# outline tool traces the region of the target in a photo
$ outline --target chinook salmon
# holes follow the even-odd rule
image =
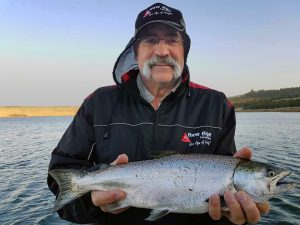
[[[60,189],[59,195],[54,206],[54,211],[59,210],[66,204],[93,190],[105,190],[119,189],[126,192],[126,198],[116,203],[111,204],[106,207],[110,211],[129,206],[152,209],[151,215],[146,220],[153,221],[171,212],[176,213],[183,213],[198,214],[208,212],[208,198],[212,195],[218,193],[221,197],[226,190],[234,192],[241,190],[245,191],[257,203],[262,203],[274,196],[285,192],[294,187],[294,183],[282,181],[290,172],[280,168],[264,163],[225,156],[196,154],[177,154],[175,155],[167,156],[157,159],[143,161],[133,162],[126,164],[111,166],[91,172],[82,170],[66,169],[56,169],[48,172],[57,182]]]

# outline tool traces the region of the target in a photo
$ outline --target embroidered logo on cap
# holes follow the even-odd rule
[[[153,15],[168,15],[168,16],[172,15],[172,13],[170,9],[165,6],[164,6],[156,5],[158,6],[154,6],[150,8],[150,9],[146,11],[143,17],[143,18],[152,16]]]
[[[148,10],[147,10],[144,15],[143,18],[144,18],[151,15],[151,12]]]
[[[191,141],[188,137],[187,133],[184,133],[181,139],[181,141],[188,143],[191,143]]]

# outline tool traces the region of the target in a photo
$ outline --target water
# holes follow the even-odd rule
[[[62,220],[54,213],[50,213],[53,206],[54,198],[48,189],[46,182],[48,164],[50,159],[50,153],[57,143],[72,119],[71,117],[38,117],[34,118],[0,118],[0,203],[0,224],[73,224]],[[271,206],[271,212],[267,215],[263,215],[260,225],[291,225],[300,224],[300,195],[299,191],[300,165],[300,113],[237,113],[237,126],[236,139],[237,147],[240,148],[246,145],[250,147],[254,150],[254,159],[271,163],[278,166],[282,165],[293,172],[291,179],[299,184],[296,190],[270,200]]]

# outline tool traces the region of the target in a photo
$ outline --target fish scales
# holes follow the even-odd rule
[[[207,200],[211,195],[216,194],[223,195],[225,190],[229,190],[233,192],[243,190],[251,194],[250,196],[259,201],[265,201],[275,194],[279,194],[292,188],[294,184],[282,182],[280,186],[275,186],[278,181],[289,173],[279,168],[266,164],[225,156],[194,154],[183,155],[177,154],[158,159],[128,163],[128,164],[113,166],[88,173],[83,171],[69,170],[54,170],[49,172],[57,181],[61,189],[61,192],[56,202],[54,209],[57,210],[64,205],[86,193],[93,190],[108,190],[119,189],[126,192],[126,199],[107,206],[107,210],[111,211],[129,206],[153,209],[153,213],[146,219],[155,220],[169,212],[180,213],[203,213],[208,211],[208,205]],[[69,183],[68,185],[69,189],[65,187],[65,183]],[[270,170],[274,176],[270,176]]]
[[[208,197],[215,193],[224,193],[225,189],[229,188],[232,182],[233,172],[239,160],[235,158],[229,161],[227,157],[220,156],[212,158],[217,159],[217,163],[212,164],[211,155],[173,155],[175,156],[165,157],[158,160],[143,161],[134,163],[130,165],[121,165],[117,167],[112,166],[101,173],[94,172],[94,176],[88,177],[82,180],[82,185],[87,185],[93,190],[110,190],[115,187],[123,190],[127,195],[126,202],[131,206],[143,208],[149,208],[166,207],[166,205],[172,205],[174,212],[186,212],[195,213],[201,210],[195,206],[208,199]],[[159,192],[152,190],[160,190]],[[186,207],[188,205],[191,207]]]

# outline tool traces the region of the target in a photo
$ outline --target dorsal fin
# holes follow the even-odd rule
[[[150,151],[148,154],[148,159],[156,159],[161,158],[163,157],[172,155],[176,154],[180,154],[180,152],[172,150],[166,150],[162,151]]]
[[[94,166],[86,170],[89,172],[92,172],[93,171],[105,169],[111,166],[112,165],[109,165],[104,163],[101,163],[97,164]]]

